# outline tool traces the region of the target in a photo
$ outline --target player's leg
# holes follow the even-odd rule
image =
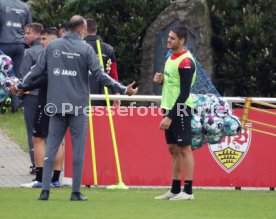
[[[43,165],[43,161],[45,154],[45,140],[44,138],[36,137],[33,136],[34,155],[34,156],[36,168],[36,176],[35,181],[41,182],[42,183]]]
[[[184,188],[182,192],[181,192],[176,196],[170,199],[171,200],[193,200],[194,198],[193,192],[192,189],[193,176],[194,170],[194,163],[193,154],[190,144],[189,146],[185,146],[181,148],[181,155],[183,160],[184,170],[185,179],[184,184]]]
[[[41,188],[42,186],[43,163],[43,161],[45,154],[45,139],[47,136],[44,130],[45,129],[44,120],[44,108],[43,106],[39,104],[34,115],[33,129],[32,134],[32,142],[33,144],[34,156],[35,172],[36,176],[34,180],[31,183],[21,184],[21,187],[28,188]],[[49,120],[47,123],[47,135],[48,133]]]
[[[45,146],[44,139],[37,137],[32,136],[34,152],[34,160],[36,168],[36,176],[34,180],[33,181],[29,183],[21,184],[21,187],[24,188],[41,188],[42,186],[42,181],[43,165],[43,161],[45,153]]]
[[[169,147],[169,151],[171,155],[172,159],[172,178],[174,179],[181,180],[182,164],[182,157],[180,148],[175,144],[170,144]]]
[[[185,147],[183,147],[181,151],[181,153],[183,157],[184,173],[185,177],[184,188],[184,192],[186,192],[188,194],[192,194],[192,185],[194,170],[194,162],[193,153],[191,147],[191,145]]]
[[[166,143],[167,141],[169,152],[172,158],[172,182],[170,191],[169,191],[163,195],[155,197],[155,199],[164,200],[166,200],[176,196],[181,190],[181,181],[182,163],[182,159],[181,152],[180,148],[176,145],[176,139],[173,130],[175,127],[175,121],[173,121],[169,129],[165,131]]]
[[[185,179],[183,192],[180,192],[177,196],[170,199],[171,200],[190,200],[194,199],[194,197],[192,191],[192,186],[194,170],[194,162],[193,153],[191,147],[191,111],[189,107],[188,107],[186,111],[187,114],[184,114],[180,115],[179,119],[178,128],[175,130],[179,130],[176,133],[178,137],[178,145],[177,145],[180,151],[182,163],[184,166],[184,173]]]
[[[62,143],[59,147],[58,151],[56,155],[56,158],[54,166],[54,171],[52,179],[52,181],[51,185],[54,187],[59,188],[60,186],[60,175],[62,170],[63,164],[64,159],[65,149],[63,144]]]
[[[37,108],[35,116],[33,134],[33,138],[34,152],[36,168],[36,179],[38,182],[42,182],[43,166],[44,159],[45,153],[45,139],[46,139],[48,135],[49,123],[49,117],[45,114],[44,109],[44,104],[41,104],[40,93],[38,98],[40,102]]]
[[[82,176],[84,159],[84,154],[86,139],[87,127],[88,121],[86,116],[84,115],[81,115],[77,116],[71,116],[69,120],[70,132],[71,132],[73,149],[73,180],[72,189],[71,200],[74,201],[80,201],[87,200],[87,197],[83,196],[80,192],[80,188]]]
[[[37,96],[33,95],[26,95],[23,101],[23,106],[25,125],[26,125],[28,141],[29,149],[30,156],[32,164],[32,168],[30,173],[35,174],[34,153],[32,138],[33,132],[33,127],[35,114],[37,107],[37,103],[38,99]]]
[[[167,200],[174,197],[181,192],[181,182],[182,164],[182,158],[180,148],[175,144],[169,144],[168,147],[170,155],[171,153],[172,161],[172,182],[170,191],[160,196],[155,197],[155,199],[163,200]]]
[[[45,154],[45,140],[42,138],[33,136],[32,138],[34,147],[34,151],[35,163],[36,167],[43,167],[43,161]]]
[[[67,118],[61,115],[55,115],[50,118],[49,133],[47,141],[47,145],[46,152],[44,160],[44,165],[42,181],[43,182],[42,189],[43,190],[49,191],[50,190],[50,186],[52,175],[53,168],[56,156],[56,154],[64,136],[67,128]]]

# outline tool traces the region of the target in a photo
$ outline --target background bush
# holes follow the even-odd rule
[[[215,72],[215,83],[223,95],[228,96],[258,96],[271,97],[276,96],[276,70],[275,66],[276,62],[275,57],[276,53],[275,49],[276,37],[275,31],[276,27],[275,19],[276,15],[276,2],[273,0],[228,0],[224,1],[218,0],[208,0],[213,31],[213,41]]]
[[[276,39],[275,29],[276,5],[275,0],[207,0],[211,18],[213,31],[213,37],[212,44],[214,51],[214,62],[215,70],[213,79],[216,86],[221,93],[226,96],[254,96],[275,97],[276,93],[275,43]],[[79,14],[89,18],[95,18],[99,24],[99,35],[107,42],[114,46],[117,55],[119,66],[119,76],[122,82],[126,83],[133,80],[140,81],[141,48],[143,39],[147,29],[163,9],[170,4],[170,0],[36,0],[32,5],[32,11],[34,19],[48,26],[58,26],[75,14]]]
[[[98,32],[101,37],[115,48],[118,61],[118,66],[119,78],[124,84],[136,80],[139,84],[140,78],[140,67],[142,59],[141,54],[142,41],[147,29],[154,20],[169,3],[169,0],[60,0],[36,0],[32,5],[33,16],[35,20],[40,22],[48,26],[56,26],[61,24],[64,20],[68,20],[73,14],[79,14],[87,18],[93,18],[97,20],[99,28]]]

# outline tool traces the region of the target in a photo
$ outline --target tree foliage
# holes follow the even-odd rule
[[[118,63],[119,78],[124,82],[128,82],[133,80],[140,81],[140,65],[142,60],[141,53],[142,42],[147,29],[150,25],[167,5],[169,5],[169,0],[60,0],[36,0],[32,6],[33,15],[34,19],[50,26],[54,25],[55,26],[62,23],[62,21],[67,20],[74,14],[79,14],[87,18],[93,18],[97,20],[99,28],[98,33],[103,39],[114,47],[117,55]]]
[[[31,3],[31,10],[32,16],[34,21],[42,23],[44,26],[49,27],[53,26],[57,27],[64,23],[63,22],[68,20],[73,14],[73,13],[69,11],[67,6],[66,5],[67,0],[36,0]]]
[[[276,75],[275,44],[276,37],[275,32],[276,28],[275,17],[276,8],[275,1],[271,0],[228,0],[224,1],[218,0],[208,0],[212,23],[213,33],[213,46],[215,54],[215,77],[216,83],[221,93],[227,96],[276,96]]]
[[[275,19],[276,7],[275,0],[206,0],[210,11],[213,31],[213,36],[212,45],[214,49],[215,83],[220,92],[226,96],[276,96],[276,62],[275,57],[276,33],[275,35],[276,25]],[[87,18],[95,18],[99,24],[99,35],[107,42],[114,46],[117,55],[119,66],[119,76],[122,82],[126,83],[133,80],[140,81],[141,48],[143,39],[147,29],[165,7],[170,4],[170,0],[35,0],[32,5],[32,11],[34,19],[48,26],[58,26],[75,14],[80,14]]]

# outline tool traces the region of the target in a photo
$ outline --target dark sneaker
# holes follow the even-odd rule
[[[58,181],[53,181],[55,182],[51,182],[51,187],[58,188],[62,187],[61,186],[60,182]]]
[[[73,201],[84,201],[88,200],[88,198],[80,193],[81,192],[73,192],[72,191],[70,200]]]
[[[49,191],[47,190],[42,190],[41,194],[40,195],[39,200],[48,200],[49,198]]]

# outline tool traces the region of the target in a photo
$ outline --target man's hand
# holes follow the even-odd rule
[[[160,124],[160,129],[162,130],[169,129],[170,126],[172,121],[169,117],[165,117],[165,119],[164,117]]]
[[[113,102],[113,106],[116,107],[120,107],[121,103],[121,100],[114,100]],[[115,95],[120,95],[120,93],[116,93]]]
[[[19,81],[17,78],[8,78],[7,82],[6,80],[6,85],[8,89],[11,94],[15,95],[19,93],[23,92],[22,89],[21,89],[17,87],[20,82]]]
[[[163,74],[158,72],[156,73],[155,73],[153,81],[156,83],[161,84],[163,83]]]
[[[138,87],[134,88],[133,87],[135,83],[135,81],[132,82],[132,83],[127,86],[126,94],[130,96],[133,95],[135,95],[138,91]]]
[[[9,90],[11,94],[15,95],[22,92],[23,91],[18,89],[14,86],[9,89]]]

